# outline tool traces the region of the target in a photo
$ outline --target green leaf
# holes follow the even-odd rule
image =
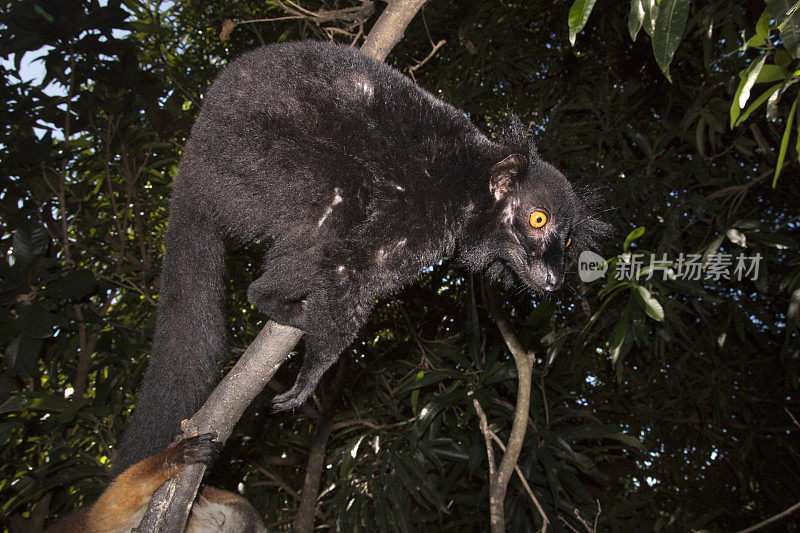
[[[577,34],[583,30],[588,19],[595,4],[595,0],[575,0],[570,8],[568,17],[569,33],[569,39],[572,46],[574,46]]]
[[[676,50],[680,44],[688,15],[690,0],[660,0],[658,14],[653,35],[653,48],[656,60],[664,75],[671,81],[669,73],[669,66]]]
[[[465,396],[464,390],[454,390],[438,396],[426,403],[420,411],[415,427],[418,435],[422,434],[431,423],[436,416],[445,408],[456,404],[463,400]]]
[[[787,311],[787,317],[794,322],[796,327],[800,327],[800,288],[794,291],[791,296],[789,305]]]
[[[796,152],[798,156],[798,160],[800,163],[800,120],[798,120],[797,125],[797,134],[795,148]]]
[[[487,457],[485,446],[481,439],[475,439],[472,444],[470,450],[468,464],[468,471],[470,477],[474,475],[477,469]]]
[[[55,20],[53,16],[46,11],[40,5],[36,4],[34,7],[34,11],[38,14],[48,22],[51,23]]]
[[[5,447],[13,435],[15,430],[21,430],[24,428],[24,424],[18,420],[13,420],[13,421],[1,423],[0,426],[0,446]]]
[[[772,187],[775,188],[784,163],[785,158],[795,114],[797,109],[798,99],[800,99],[800,95],[798,95],[793,102],[791,109],[787,118],[780,146],[776,168],[772,183]]]
[[[32,338],[25,335],[20,335],[10,342],[7,346],[4,355],[4,359],[9,368],[15,375],[23,377],[35,377],[38,373],[38,359],[42,344],[42,340],[38,338]]]
[[[785,68],[775,64],[765,64],[762,68],[755,82],[756,83],[766,83],[778,81],[782,81],[787,77],[789,73]]]
[[[19,412],[25,410],[31,404],[31,400],[25,396],[18,395],[16,396],[11,396],[0,405],[0,414],[4,414],[12,412]]]
[[[645,16],[645,11],[641,0],[632,0],[630,10],[628,24],[629,35],[634,42],[642,26]]]
[[[626,306],[621,315],[611,344],[610,352],[612,363],[615,366],[620,357],[623,346],[625,342],[627,331],[630,312],[630,308]]]
[[[95,285],[95,279],[91,272],[86,270],[76,270],[69,273],[65,276],[50,283],[46,287],[45,292],[47,295],[55,298],[67,300],[80,298],[91,292]]]
[[[428,385],[454,379],[463,379],[464,375],[459,371],[455,369],[439,368],[441,369],[433,369],[426,371],[421,370],[416,374],[403,381],[394,391],[393,395],[399,395],[406,392],[424,387]]]
[[[765,9],[760,16],[756,24],[756,34],[747,41],[746,46],[751,47],[758,47],[767,45],[769,36],[771,16],[768,9]]]
[[[645,13],[643,23],[643,27],[648,36],[652,37],[655,30],[655,26],[659,11],[659,6],[657,0],[640,0]]]
[[[781,250],[785,250],[789,249],[794,250],[798,249],[798,244],[796,240],[784,234],[772,232],[767,233],[763,232],[755,232],[750,235],[751,240],[759,244]]]
[[[639,449],[643,449],[644,447],[643,443],[635,437],[622,433],[613,433],[615,434],[605,436],[609,438],[616,440],[626,446],[630,448]]]
[[[635,294],[638,302],[647,315],[657,321],[662,322],[664,321],[664,312],[663,308],[659,302],[645,286],[637,286]]]
[[[779,119],[778,108],[778,104],[780,99],[787,89],[799,81],[800,81],[800,76],[798,76],[798,72],[794,72],[792,76],[784,81],[781,85],[779,89],[768,98],[766,116],[768,121],[775,122]]]
[[[49,312],[39,304],[32,306],[21,306],[19,309],[19,318],[16,325],[19,331],[28,337],[40,339],[49,338],[52,334],[53,326],[57,324],[57,317]]]
[[[750,115],[754,111],[763,104],[783,85],[779,83],[770,87],[750,104],[744,112],[736,120],[735,126],[737,126],[746,120]]]
[[[771,15],[773,16],[778,27],[780,39],[784,46],[792,57],[796,58],[800,58],[800,8],[800,4],[794,0],[766,0],[767,7]]]
[[[30,220],[26,220],[14,231],[13,244],[13,254],[16,262],[15,265],[19,268],[26,266],[36,257],[45,253],[49,244],[49,238],[46,231],[43,226],[36,221]]]
[[[780,48],[775,54],[774,59],[774,63],[784,68],[788,69],[792,59],[786,51]]]
[[[642,226],[635,229],[629,233],[624,242],[623,247],[623,251],[627,251],[631,243],[635,240],[641,237],[645,232],[645,228],[646,227]]]
[[[148,33],[156,35],[168,36],[172,33],[170,29],[166,28],[154,23],[148,23],[135,21],[128,23],[131,29],[137,32]]]
[[[736,103],[740,109],[744,107],[749,99],[751,89],[756,82],[766,60],[766,54],[762,55],[747,68],[740,76],[743,80],[743,84]]]
[[[712,241],[704,251],[702,255],[701,263],[704,269],[708,263],[713,255],[716,254],[723,241],[724,241],[725,235],[720,235]]]

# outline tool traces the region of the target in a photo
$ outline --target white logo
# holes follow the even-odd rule
[[[579,276],[582,281],[588,283],[603,277],[608,269],[608,264],[604,258],[597,254],[587,250],[580,253],[578,264]]]

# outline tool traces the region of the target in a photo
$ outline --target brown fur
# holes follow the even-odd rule
[[[214,434],[205,434],[180,441],[158,454],[144,459],[124,471],[110,484],[95,503],[80,510],[48,528],[47,533],[99,533],[128,532],[139,523],[154,493],[161,485],[190,464],[201,462],[208,464],[218,450],[219,444],[213,441]],[[193,507],[186,532],[215,531],[265,531],[257,513],[245,499],[232,493],[211,487],[205,487]]]

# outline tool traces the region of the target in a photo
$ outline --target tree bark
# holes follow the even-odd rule
[[[215,389],[203,406],[189,421],[184,422],[182,429],[185,437],[211,432],[217,433],[217,440],[224,443],[230,435],[234,426],[246,408],[272,377],[301,337],[303,332],[295,328],[269,321],[234,366]],[[136,530],[142,533],[157,532],[182,532],[206,466],[197,464],[187,468],[180,474],[166,483],[156,492],[146,513]]]
[[[315,431],[309,446],[307,468],[299,505],[293,526],[293,530],[297,533],[311,533],[314,527],[316,515],[316,508],[322,476],[324,472],[325,454],[327,444],[333,428],[333,421],[334,407],[347,367],[344,361],[340,361],[335,375],[322,399],[322,407],[318,413]]]
[[[490,525],[492,533],[503,533],[505,529],[504,503],[508,483],[515,470],[525,437],[528,419],[532,381],[532,373],[535,354],[524,349],[504,313],[497,299],[496,291],[487,287],[484,291],[484,297],[490,312],[494,318],[506,344],[514,359],[518,374],[517,400],[510,435],[499,465],[495,469],[495,460],[491,441],[497,437],[490,429],[484,412],[476,398],[474,403],[480,422],[480,427],[485,439],[489,463],[490,499]],[[543,531],[546,531],[549,521],[531,492],[531,495],[543,518]]]
[[[362,53],[380,61],[384,61],[389,52],[402,38],[406,28],[426,0],[392,0],[383,11],[371,30],[360,49]]]

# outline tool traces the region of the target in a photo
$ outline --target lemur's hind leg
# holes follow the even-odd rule
[[[314,249],[295,239],[280,239],[267,251],[262,274],[249,285],[248,292],[248,299],[260,311],[276,322],[306,330],[306,308],[308,295],[314,288],[314,282],[319,276],[316,265]]]
[[[306,311],[305,346],[305,354],[303,362],[293,387],[288,391],[273,398],[273,411],[289,410],[303,405],[312,394],[325,371],[338,359],[341,354],[354,340],[361,326],[366,322],[372,307],[371,297],[368,304],[360,300],[358,287],[354,286],[350,289],[342,288],[321,290],[309,295]]]

